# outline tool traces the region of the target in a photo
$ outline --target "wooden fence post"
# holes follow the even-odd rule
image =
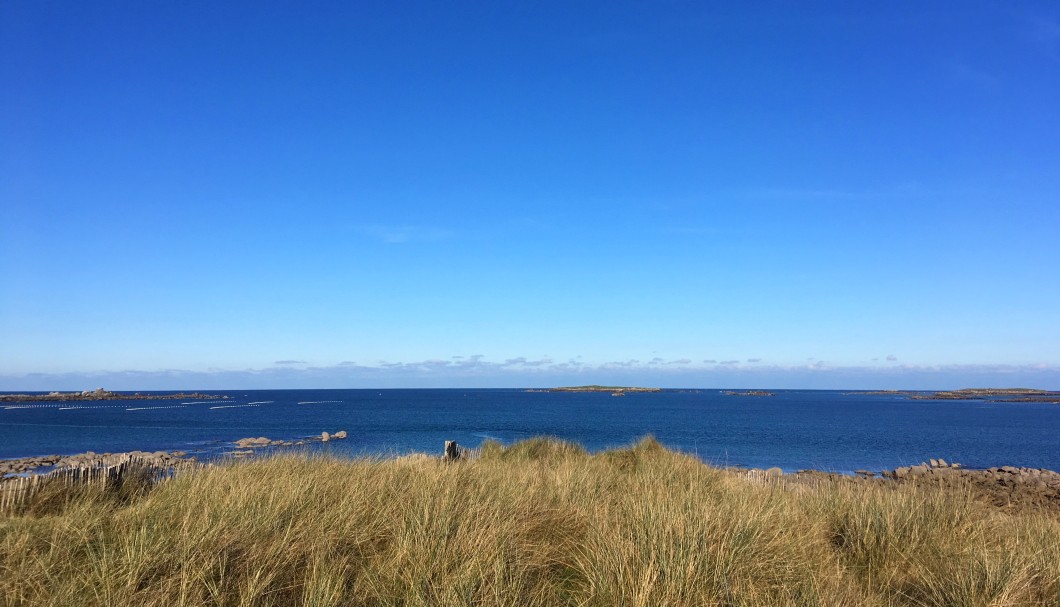
[[[459,447],[455,441],[445,441],[443,459],[443,460],[447,462],[457,461],[460,457]]]

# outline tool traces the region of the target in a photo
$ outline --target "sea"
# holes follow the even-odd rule
[[[515,389],[237,390],[207,392],[228,398],[189,400],[144,400],[0,403],[0,458],[91,452],[184,451],[201,459],[225,458],[238,438],[263,436],[275,440],[296,440],[326,432],[347,431],[348,439],[314,444],[301,449],[346,457],[388,457],[414,452],[440,454],[447,439],[473,449],[489,438],[506,444],[543,434],[573,441],[592,451],[626,446],[649,434],[669,448],[687,452],[712,465],[759,468],[778,467],[786,471],[811,469],[850,473],[859,469],[879,471],[939,458],[973,468],[1009,465],[1060,470],[1060,404],[980,401],[910,400],[900,395],[834,391],[779,390],[772,396],[733,396],[719,389],[696,389],[627,394],[546,392]]]

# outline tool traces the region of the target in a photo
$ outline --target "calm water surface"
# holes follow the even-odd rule
[[[222,453],[234,439],[254,436],[287,439],[346,429],[349,439],[320,446],[338,454],[395,454],[413,451],[440,452],[444,439],[474,447],[489,437],[506,443],[538,435],[552,435],[577,442],[593,450],[625,445],[649,433],[668,446],[692,453],[713,464],[758,467],[778,466],[786,470],[810,468],[848,472],[857,469],[883,470],[940,457],[972,467],[1011,465],[1060,469],[1060,405],[969,401],[915,401],[888,395],[848,394],[836,391],[777,391],[775,397],[730,397],[717,390],[671,391],[613,397],[607,393],[533,393],[520,390],[327,390],[209,391],[230,398],[219,402],[164,400],[0,404],[0,458],[89,451],[183,450],[209,457]]]

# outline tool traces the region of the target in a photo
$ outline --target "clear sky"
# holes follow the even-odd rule
[[[1060,5],[1055,2],[275,2],[13,1],[0,2],[0,389],[508,386],[619,382],[672,386],[895,388],[1013,385],[1060,388]]]

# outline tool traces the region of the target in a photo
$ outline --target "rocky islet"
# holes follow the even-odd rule
[[[334,433],[322,432],[321,434],[296,440],[286,440],[272,439],[265,437],[251,437],[239,439],[230,443],[237,449],[223,454],[238,457],[245,457],[255,453],[254,449],[268,448],[301,446],[311,443],[346,439],[349,435],[344,429]]]

